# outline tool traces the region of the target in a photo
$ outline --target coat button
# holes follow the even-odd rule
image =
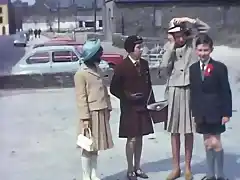
[[[185,70],[181,69],[180,71],[183,72]]]
[[[181,58],[182,58],[182,55],[178,56]]]

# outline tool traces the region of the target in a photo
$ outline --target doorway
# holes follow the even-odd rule
[[[2,35],[5,35],[6,33],[6,27],[4,25],[2,28]]]

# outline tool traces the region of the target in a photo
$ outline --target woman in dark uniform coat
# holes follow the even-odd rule
[[[121,138],[127,138],[126,151],[127,160],[128,164],[128,172],[127,176],[129,180],[135,180],[139,177],[144,178],[149,178],[140,168],[140,161],[142,149],[142,136],[147,135],[153,133],[153,128],[150,116],[147,110],[147,103],[153,103],[155,102],[153,93],[151,93],[152,89],[152,85],[150,77],[148,62],[142,59],[141,60],[142,45],[141,45],[143,41],[141,37],[137,36],[129,36],[126,40],[124,45],[126,50],[129,54],[122,63],[116,66],[114,74],[111,83],[110,88],[110,92],[115,96],[120,99],[120,105],[121,113],[120,117],[119,136]],[[135,161],[133,164],[133,156]]]

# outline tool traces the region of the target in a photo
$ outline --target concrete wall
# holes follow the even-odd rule
[[[215,5],[209,6],[200,5],[198,4],[189,6],[185,4],[177,5],[154,5],[143,4],[143,5],[135,3],[136,4],[115,4],[112,6],[113,12],[113,31],[117,33],[121,33],[124,26],[124,35],[137,34],[147,37],[157,37],[163,40],[166,36],[166,31],[168,27],[168,22],[174,17],[188,16],[194,18],[199,18],[207,23],[211,26],[211,31],[208,33],[213,37],[217,44],[222,44],[236,46],[240,46],[240,24],[238,23],[240,18],[240,6]]]

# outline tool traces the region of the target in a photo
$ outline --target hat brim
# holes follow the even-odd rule
[[[184,30],[180,27],[175,27],[170,29],[169,28],[168,33],[173,33],[182,31]]]

